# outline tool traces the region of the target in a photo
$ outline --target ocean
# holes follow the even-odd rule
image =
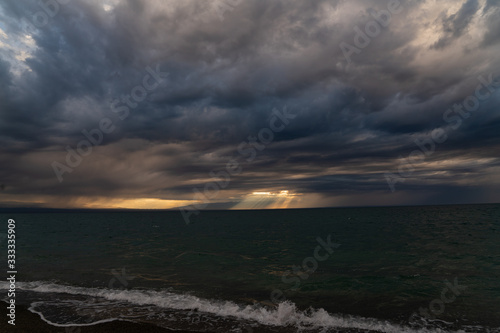
[[[0,211],[0,218],[4,226],[0,233],[7,234],[7,219],[15,219],[16,249],[16,304],[25,306],[52,325],[64,328],[120,320],[153,324],[164,328],[205,332],[500,332],[500,204],[474,205],[268,210],[203,211],[191,218],[192,224],[186,225],[179,211],[80,211],[32,212]],[[7,302],[8,282],[4,279],[0,284],[2,299]],[[7,252],[6,238],[0,239],[2,251]]]

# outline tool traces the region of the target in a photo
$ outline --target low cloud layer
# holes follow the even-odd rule
[[[0,3],[0,201],[1,206],[166,208],[200,203],[200,192],[209,201],[208,208],[258,208],[492,202],[500,202],[500,57],[499,3],[489,0],[443,1],[242,1],[234,0],[194,1],[130,1],[29,0]],[[223,181],[229,162],[241,169]],[[219,186],[210,192],[209,183]]]

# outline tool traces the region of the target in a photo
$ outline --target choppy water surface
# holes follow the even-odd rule
[[[194,223],[186,226],[179,212],[120,212],[2,213],[0,219],[16,219],[18,286],[18,301],[24,303],[50,323],[58,325],[86,325],[118,318],[155,324],[163,327],[223,332],[287,332],[300,330],[315,332],[363,332],[370,330],[381,332],[437,332],[441,330],[453,332],[499,332],[500,322],[500,205],[444,206],[248,211],[206,211],[191,219]],[[6,288],[6,282],[0,282],[0,288]]]

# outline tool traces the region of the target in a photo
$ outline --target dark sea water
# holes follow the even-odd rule
[[[151,323],[162,327],[207,332],[419,332],[500,332],[500,205],[445,206],[239,211],[204,211],[191,219],[193,223],[186,226],[179,211],[159,212],[90,212],[0,213],[6,233],[8,219],[16,220],[17,302],[28,306],[46,321],[59,326],[87,325],[117,319]],[[0,284],[2,298],[6,299],[6,283],[4,279]],[[6,249],[6,240],[0,240],[2,248]]]

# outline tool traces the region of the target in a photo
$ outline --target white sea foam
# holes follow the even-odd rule
[[[232,317],[236,319],[254,321],[263,325],[282,326],[294,326],[300,328],[336,328],[361,329],[392,333],[423,333],[446,332],[440,329],[432,329],[424,328],[418,329],[402,326],[391,322],[354,316],[342,316],[329,313],[323,309],[311,309],[307,311],[299,311],[292,302],[282,302],[275,310],[257,306],[242,306],[230,301],[218,301],[200,298],[192,295],[175,293],[168,291],[138,290],[125,290],[79,287],[39,281],[33,282],[17,282],[17,289],[41,293],[60,293],[98,297],[114,302],[127,302],[138,305],[151,305],[166,309],[185,310],[195,310],[212,315],[223,317]],[[1,281],[0,289],[8,289],[7,282]],[[37,307],[40,302],[32,303]],[[32,312],[37,312],[32,305]]]

